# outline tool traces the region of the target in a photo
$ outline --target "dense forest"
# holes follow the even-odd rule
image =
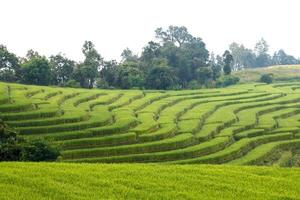
[[[122,59],[120,62],[113,60],[104,60],[91,41],[85,41],[82,50],[84,57],[84,61],[76,62],[68,58],[62,53],[48,57],[44,56],[33,50],[29,50],[26,56],[21,58],[10,52],[4,45],[0,45],[0,81],[40,85],[56,85],[65,87],[102,88],[119,88],[126,89],[135,88],[158,89],[172,89],[209,87],[224,86],[237,83],[239,79],[231,75],[231,71],[241,70],[245,68],[254,68],[275,65],[299,64],[300,60],[286,53],[281,49],[277,51],[272,55],[269,54],[269,47],[267,43],[264,39],[260,39],[256,44],[254,50],[247,48],[242,44],[232,43],[226,51],[221,55],[216,55],[212,52],[208,51],[205,44],[202,39],[189,33],[186,27],[182,26],[170,26],[166,29],[158,28],[155,31],[156,39],[147,43],[139,55],[134,53],[128,48],[123,51],[121,55]]]

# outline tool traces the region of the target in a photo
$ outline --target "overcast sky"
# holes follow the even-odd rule
[[[154,30],[158,27],[166,27],[170,25],[186,26],[193,35],[201,37],[206,44],[209,51],[221,53],[234,41],[241,43],[250,48],[254,46],[257,40],[263,37],[269,43],[271,52],[282,48],[288,53],[300,58],[300,19],[299,14],[300,4],[298,0],[170,0],[39,0],[0,0],[0,43],[5,45],[19,56],[24,56],[29,48],[48,56],[62,51],[65,55],[77,61],[82,60],[81,48],[85,40],[92,40],[100,54],[106,59],[119,59],[122,51],[127,47],[139,54],[148,41],[155,39]]]

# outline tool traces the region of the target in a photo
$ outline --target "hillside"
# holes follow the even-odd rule
[[[44,163],[0,163],[0,199],[6,200],[15,199],[29,200],[58,199],[70,200],[83,199],[208,199],[261,199],[265,200],[270,199],[299,199],[300,193],[300,169],[269,168],[263,167],[244,167],[224,166],[202,165],[173,165],[169,166],[165,165],[115,164],[111,165],[103,164],[74,164]]]
[[[61,148],[61,161],[70,162],[97,162],[110,163],[133,162],[154,162],[178,164],[199,163],[219,164],[226,163],[241,165],[265,165],[300,166],[300,109],[299,82],[268,85],[264,84],[247,84],[221,89],[213,89],[174,91],[105,90],[93,90],[32,86],[1,83],[0,88],[1,97],[0,102],[0,117],[23,136],[31,138],[43,137]]]
[[[275,82],[276,81],[292,81],[290,80],[299,81],[300,79],[300,66],[298,65],[282,65],[280,66],[274,66],[259,68],[248,69],[237,71],[233,73],[234,75],[239,77],[240,78],[240,82],[244,83],[249,82],[255,82],[259,80],[261,75],[264,74],[273,74]]]

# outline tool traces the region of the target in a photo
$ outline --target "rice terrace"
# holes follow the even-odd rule
[[[184,200],[300,200],[300,58],[298,17],[300,2],[293,0],[278,1],[196,0],[184,1],[180,0],[164,1],[113,0],[105,1],[83,0],[70,1],[62,0],[25,0],[0,0],[1,9],[0,54],[0,200]]]
[[[229,166],[246,165],[299,166],[300,152],[300,106],[300,83],[295,82],[268,85],[260,83],[244,84],[218,89],[187,90],[183,91],[135,90],[92,90],[35,86],[1,83],[1,118],[9,125],[17,130],[22,136],[31,138],[42,137],[61,148],[60,162],[97,163],[155,163],[172,165],[149,166],[137,165],[112,166],[102,165],[100,171],[104,169],[121,172],[126,174],[128,170],[135,174],[140,174],[139,170],[149,170],[150,175],[159,169],[165,171],[162,176],[166,176],[167,171],[172,171],[176,176],[180,177],[181,170],[190,170],[194,173],[204,173],[208,175],[213,172],[217,176],[223,176],[216,171],[222,169],[222,173],[230,173],[234,176],[233,169],[240,169],[236,167],[191,166],[187,167],[181,166],[175,167],[174,164],[225,164]],[[86,168],[95,172],[98,167],[88,165],[82,166],[59,164],[30,164],[32,171],[25,171],[25,164],[2,163],[0,169],[7,165],[6,173],[24,173],[40,177],[41,173],[57,175],[59,169],[67,169],[76,174],[82,172],[81,176],[89,178],[86,180],[89,185],[93,174],[85,173]],[[225,199],[232,198],[236,195],[241,198],[253,195],[253,199],[260,198],[269,199],[289,197],[299,197],[299,176],[300,172],[297,168],[294,180],[294,193],[276,193],[265,196],[249,191],[244,194],[239,192],[223,194]],[[264,171],[268,171],[272,177],[282,176],[283,170],[276,172],[277,169],[260,169],[242,168],[243,174],[235,174],[241,178]],[[55,190],[60,191],[58,196],[45,192],[53,198],[83,199],[86,192],[89,196],[95,193],[89,189],[79,189],[79,196],[64,196],[54,183]],[[133,193],[127,197],[125,190],[111,198],[150,198],[143,193]],[[212,193],[210,197],[192,194],[181,194],[182,198],[216,198]],[[25,199],[31,199],[18,189],[18,193],[8,196],[7,199],[14,199],[21,196]],[[179,198],[180,194],[170,193],[169,198]],[[41,200],[43,196],[36,194],[34,198]],[[9,181],[9,177],[2,176],[1,180]],[[268,186],[264,186],[260,189],[268,191]],[[100,196],[110,198],[99,191]],[[0,184],[0,189],[5,185],[5,181]],[[45,179],[49,181],[50,175],[46,175]],[[148,182],[149,175],[143,175]],[[163,197],[154,195],[153,199]],[[292,171],[286,170],[290,174],[284,176],[290,176]],[[239,182],[236,178],[230,181]],[[22,167],[17,170],[16,166]],[[0,195],[1,199],[6,197]]]
[[[299,165],[299,156],[297,152],[300,142],[300,83],[263,84],[246,84],[220,89],[187,90],[183,91],[96,90],[71,89],[10,84],[1,83],[1,118],[9,125],[16,128],[18,132],[26,137],[43,137],[62,148],[61,161],[70,162],[102,162],[109,163],[132,162],[151,162],[187,164],[192,163],[252,165]]]

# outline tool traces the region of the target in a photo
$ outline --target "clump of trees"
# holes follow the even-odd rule
[[[52,146],[47,142],[41,139],[30,140],[26,140],[20,136],[14,131],[10,129],[0,120],[0,161],[53,161],[57,159],[60,154],[58,149]]]
[[[243,44],[233,43],[229,46],[229,50],[231,53],[233,58],[233,62],[232,66],[233,70],[239,70],[245,68],[253,68],[264,67],[274,65],[283,65],[300,64],[300,60],[292,56],[287,54],[283,49],[281,49],[277,51],[272,55],[269,54],[269,46],[267,42],[262,37],[256,44],[253,50],[245,47]]]
[[[188,88],[211,87],[227,85],[228,82],[235,83],[238,79],[231,76],[230,75],[232,71],[239,70],[248,67],[259,67],[271,65],[296,64],[300,61],[280,50],[271,57],[268,53],[268,44],[263,38],[258,42],[253,50],[246,48],[242,44],[232,43],[226,51],[221,55],[216,56],[208,51],[205,44],[201,38],[194,36],[183,26],[170,26],[166,29],[160,28],[155,29],[155,41],[150,41],[143,49],[140,55],[136,55],[128,48],[121,53],[122,59],[120,62],[113,60],[106,61],[102,58],[91,41],[85,41],[82,48],[82,52],[85,60],[78,62],[71,60],[61,53],[47,57],[40,55],[37,51],[29,50],[25,58],[19,58],[2,45],[0,47],[0,81],[15,82],[28,84],[43,85],[56,85],[65,87],[102,88],[118,88],[125,89],[136,88],[159,89],[177,89]],[[226,79],[222,76],[230,76]]]

